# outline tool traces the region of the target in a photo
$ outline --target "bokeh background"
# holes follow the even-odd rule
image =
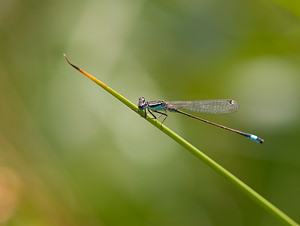
[[[142,96],[149,100],[189,100],[231,98],[240,103],[240,111],[230,115],[200,115],[205,118],[247,132],[257,134],[265,139],[265,144],[261,145],[229,132],[174,113],[164,123],[234,174],[294,219],[300,223],[300,116],[300,4],[295,1],[255,1],[221,0],[181,1],[102,0],[72,1],[2,0],[0,10],[0,223],[7,225],[226,225],[282,225],[278,221],[243,194],[239,190],[176,143],[68,65],[63,57],[65,52],[73,63],[89,72],[135,103]]]

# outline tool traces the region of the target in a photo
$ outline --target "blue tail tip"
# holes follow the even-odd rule
[[[264,143],[264,139],[261,138],[253,134],[249,134],[248,138],[258,143],[262,143],[260,144]]]

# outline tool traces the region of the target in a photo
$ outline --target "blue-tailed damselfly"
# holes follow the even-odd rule
[[[167,111],[172,112],[176,112],[207,123],[216,126],[233,132],[244,136],[258,143],[263,143],[264,141],[263,139],[253,134],[247,133],[227,127],[195,116],[177,109],[180,108],[187,110],[201,113],[214,114],[219,114],[232,113],[238,111],[238,103],[231,99],[206,100],[192,101],[173,101],[167,102],[162,100],[158,101],[146,101],[144,97],[139,98],[138,107],[139,109],[144,111],[145,113],[144,117],[146,117],[146,110],[156,119],[157,117],[152,113],[155,112],[165,116],[161,123],[163,123],[167,117]]]

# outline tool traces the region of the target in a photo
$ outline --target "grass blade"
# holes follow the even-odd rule
[[[156,120],[151,118],[149,115],[145,119],[163,132],[186,149],[195,156],[201,160],[218,173],[225,178],[248,196],[254,201],[269,212],[279,220],[287,225],[291,225],[295,226],[298,225],[296,222],[283,212],[251,188],[246,184],[231,173],[212,159],[206,155],[194,146],[170,129]],[[139,110],[138,107],[123,96],[90,74],[81,69],[70,62],[64,53],[64,56],[69,64],[77,70],[93,81],[104,89],[119,100],[124,104],[137,113],[142,116],[144,115],[144,112]]]

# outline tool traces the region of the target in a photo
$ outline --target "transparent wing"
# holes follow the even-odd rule
[[[209,100],[189,101],[174,101],[166,102],[167,105],[172,108],[179,108],[187,110],[201,113],[214,114],[221,114],[232,113],[237,111],[239,106],[237,102],[231,99],[217,99],[215,100]]]

